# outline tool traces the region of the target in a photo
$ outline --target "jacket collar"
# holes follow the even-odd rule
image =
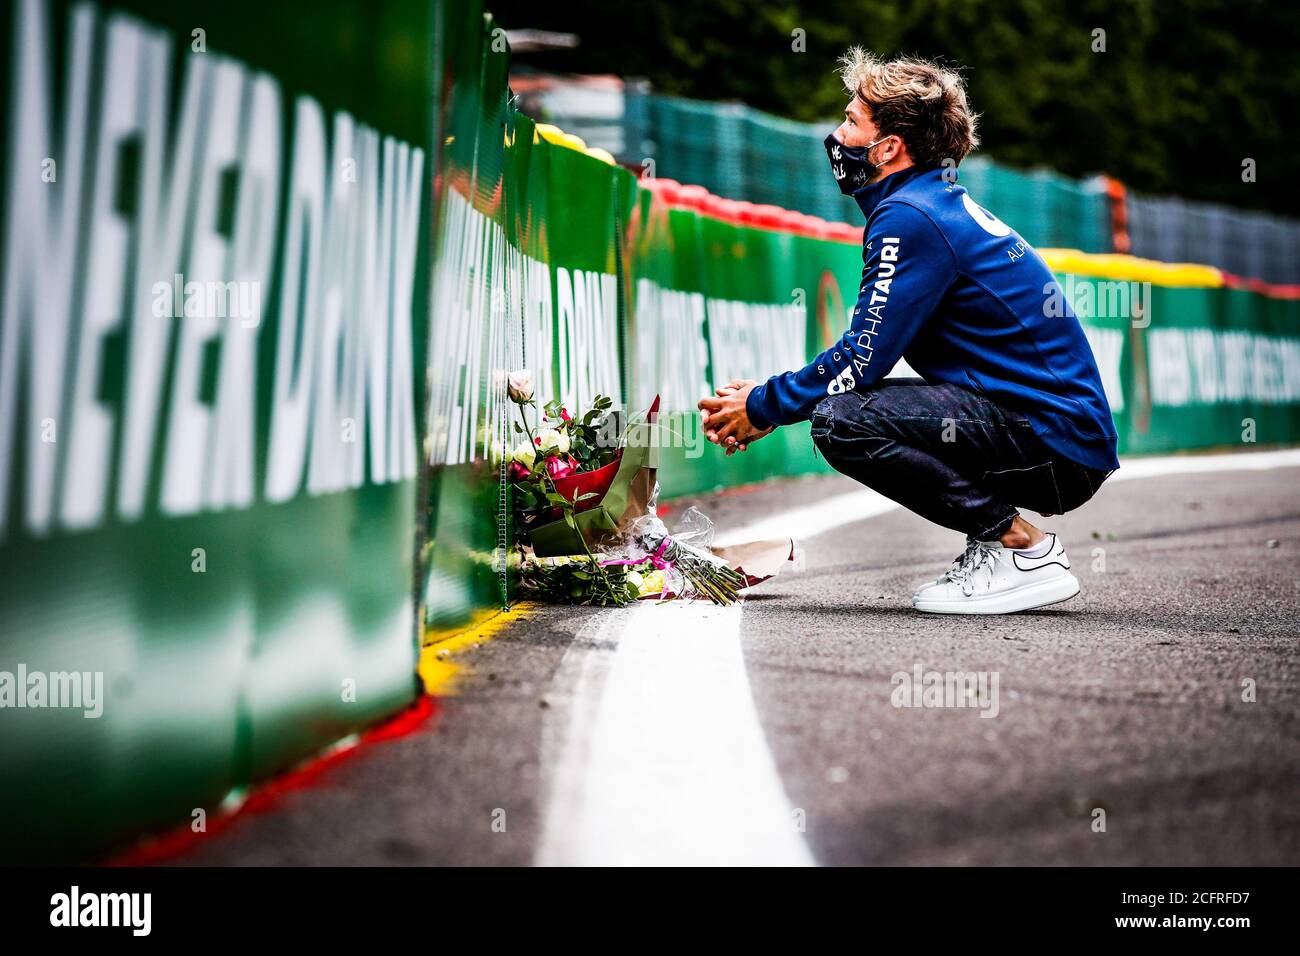
[[[880,203],[927,169],[916,164],[867,185],[853,192],[852,196],[868,220]]]

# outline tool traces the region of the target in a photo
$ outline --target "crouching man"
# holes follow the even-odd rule
[[[811,438],[833,467],[924,517],[966,535],[966,548],[947,572],[917,592],[912,603],[920,611],[947,613],[1009,613],[1065,601],[1080,591],[1060,540],[1025,521],[1017,506],[1049,516],[1069,511],[1088,501],[1118,465],[1114,424],[1091,349],[1049,268],[1016,232],[974,201],[955,180],[955,167],[979,143],[962,81],[958,74],[912,58],[883,62],[855,48],[844,58],[842,75],[850,97],[843,124],[825,140],[832,170],[842,192],[852,196],[866,217],[863,276],[850,327],[839,341],[802,369],[777,374],[762,384],[737,380],[701,402],[707,436],[733,454],[781,426],[811,419]],[[884,378],[901,356],[921,378]]]

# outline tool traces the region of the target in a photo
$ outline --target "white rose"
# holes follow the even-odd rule
[[[512,458],[527,468],[532,468],[536,458],[536,453],[533,446],[528,442],[521,442],[514,450],[512,454]]]
[[[557,431],[558,439],[557,450],[559,454],[567,454],[570,449],[570,439],[567,433],[563,431]]]
[[[554,429],[542,429],[538,434],[538,448],[541,453],[548,455],[567,450],[568,444],[567,438]],[[563,440],[564,447],[560,448]]]
[[[534,386],[531,371],[522,369],[510,373],[508,377],[507,386],[509,396],[511,400],[519,404],[524,404],[532,400],[534,392]]]

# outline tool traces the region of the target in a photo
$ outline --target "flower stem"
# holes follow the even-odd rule
[[[525,432],[529,438],[530,447],[534,448],[534,453],[536,456],[536,442],[524,411],[526,404],[532,404],[532,400],[526,403],[519,403],[519,409]]]

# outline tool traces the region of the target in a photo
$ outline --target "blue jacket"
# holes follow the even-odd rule
[[[853,193],[866,218],[863,279],[850,327],[838,342],[802,369],[778,374],[753,389],[746,404],[750,421],[759,428],[808,420],[815,406],[828,395],[868,389],[886,375],[901,356],[927,382],[956,384],[986,396],[996,404],[1022,412],[1047,446],[1068,459],[1101,471],[1117,468],[1117,435],[1094,357],[1078,320],[1045,262],[1018,234],[973,201],[962,186],[944,181],[942,170],[911,167]]]

